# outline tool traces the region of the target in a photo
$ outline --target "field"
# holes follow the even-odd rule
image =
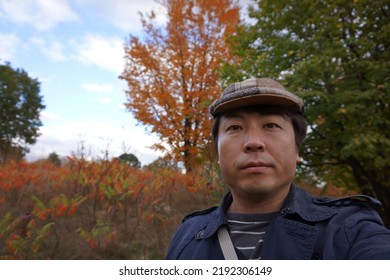
[[[0,259],[160,259],[164,258],[170,239],[184,216],[190,212],[217,204],[220,197],[224,191],[222,187],[200,175],[190,174],[183,174],[177,170],[166,168],[143,169],[131,167],[117,160],[109,161],[87,161],[81,158],[69,157],[64,165],[59,166],[45,160],[32,163],[22,161],[9,163],[0,167]]]

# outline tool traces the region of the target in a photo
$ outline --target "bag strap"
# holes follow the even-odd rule
[[[222,250],[225,260],[238,260],[238,258],[232,242],[229,234],[226,228],[227,227],[221,226],[223,227],[220,227],[217,234],[218,234],[218,238],[220,246]]]

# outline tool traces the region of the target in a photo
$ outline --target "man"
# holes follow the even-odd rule
[[[220,206],[194,213],[186,217],[174,236],[167,254],[168,259],[390,259],[390,232],[383,224],[378,214],[371,208],[380,205],[377,200],[367,196],[354,196],[338,199],[333,199],[322,197],[313,197],[293,183],[297,163],[300,161],[299,150],[305,137],[307,125],[303,116],[303,103],[300,98],[286,90],[280,83],[268,78],[252,79],[232,84],[224,90],[220,98],[210,106],[210,112],[214,119],[213,128],[213,136],[223,178],[231,190],[224,198]]]

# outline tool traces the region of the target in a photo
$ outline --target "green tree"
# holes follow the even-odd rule
[[[123,163],[125,163],[132,167],[139,168],[141,167],[141,163],[137,157],[133,154],[132,153],[128,154],[129,153],[125,153],[121,155],[117,158]]]
[[[390,3],[385,0],[364,0],[288,1],[260,0],[248,11],[253,23],[240,26],[239,35],[230,40],[236,59],[235,63],[227,63],[222,71],[225,81],[229,82],[249,76],[269,76],[280,79],[287,87],[304,98],[306,106],[306,115],[310,124],[310,132],[302,153],[305,162],[302,166],[302,170],[323,180],[348,188],[356,188],[365,194],[379,198],[383,204],[382,216],[386,224],[390,227],[390,83]]]
[[[43,104],[42,96],[39,95],[40,89],[40,83],[35,79],[30,78],[26,72],[22,69],[13,69],[9,63],[0,66],[0,156],[0,161],[5,161],[13,154],[18,153],[22,155],[28,151],[27,145],[35,143],[39,134],[38,129],[42,124],[40,120],[40,113],[45,107]]]
[[[62,163],[60,158],[58,154],[55,152],[53,152],[49,154],[47,160],[55,165],[59,167]]]

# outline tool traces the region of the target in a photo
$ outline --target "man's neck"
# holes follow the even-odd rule
[[[288,194],[289,188],[286,192],[282,192],[275,196],[275,194],[267,196],[251,197],[250,198],[239,196],[232,192],[232,196],[233,200],[227,211],[233,213],[244,213],[248,214],[265,213],[277,212],[281,210],[283,206],[285,200]]]

